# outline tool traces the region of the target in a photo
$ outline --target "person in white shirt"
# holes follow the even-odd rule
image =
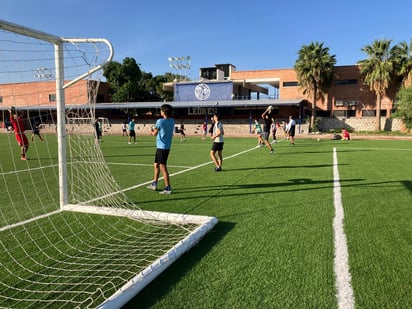
[[[220,120],[220,115],[216,114],[212,117],[214,122],[212,135],[211,137],[213,140],[212,148],[210,152],[210,155],[215,165],[215,170],[216,172],[221,171],[223,158],[222,154],[224,142],[224,131],[223,126]]]
[[[296,122],[295,121],[292,117],[293,116],[289,116],[289,121],[286,127],[286,131],[288,134],[289,139],[290,143],[290,144],[294,145],[295,133]]]

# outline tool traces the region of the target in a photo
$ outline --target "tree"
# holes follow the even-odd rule
[[[397,98],[395,106],[395,111],[391,117],[403,119],[402,120],[408,130],[412,129],[412,85],[408,87],[402,87],[398,93],[397,94]]]
[[[395,71],[398,76],[401,76],[402,80],[402,84],[405,88],[412,85],[412,38],[409,45],[404,41],[401,42],[392,49],[392,54],[394,58],[395,67]]]
[[[108,64],[105,68],[103,74],[109,84],[110,94],[113,102],[150,102],[169,101],[173,100],[173,94],[163,90],[163,83],[168,82],[173,80],[173,76],[169,73],[153,77],[152,73],[147,73],[140,70],[140,66],[136,62],[134,58],[124,58],[122,65],[118,62],[114,61]]]
[[[317,99],[321,98],[325,95],[332,85],[334,74],[334,67],[336,63],[336,55],[329,55],[329,48],[323,46],[323,43],[313,42],[310,45],[302,46],[298,53],[299,56],[295,63],[294,68],[296,70],[298,82],[305,95],[312,96],[312,110],[309,130],[313,129],[315,125],[316,109],[316,103]]]
[[[139,67],[134,58],[126,57],[121,65],[119,62],[113,61],[105,66],[103,74],[109,84],[110,92],[112,101],[117,102],[129,102],[138,101],[140,94],[139,82],[141,78],[142,73]]]
[[[397,48],[393,49],[391,46],[392,40],[386,39],[382,39],[380,40],[376,40],[370,45],[365,46],[360,50],[368,55],[368,58],[359,61],[361,75],[364,83],[370,87],[370,90],[375,92],[377,98],[376,111],[376,116],[375,131],[381,131],[381,103],[382,97],[385,93],[396,72],[395,55],[397,52]]]

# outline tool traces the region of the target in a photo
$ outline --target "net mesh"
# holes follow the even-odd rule
[[[0,259],[0,307],[15,308],[43,307],[78,308],[96,307],[121,298],[122,292],[149,276],[151,271],[161,267],[163,260],[170,261],[182,254],[179,248],[187,250],[216,223],[209,218],[182,216],[146,212],[130,201],[116,182],[105,162],[103,154],[94,137],[95,104],[99,89],[101,70],[91,74],[65,88],[65,139],[67,150],[64,164],[59,164],[58,149],[56,98],[56,66],[54,45],[41,39],[4,30],[0,28],[0,102],[2,126],[0,137],[0,208],[0,247],[2,251]],[[88,41],[84,42],[68,42],[64,44],[64,79],[66,84],[104,62],[111,52],[105,43]],[[10,122],[8,106],[14,106],[23,122],[29,143],[26,160],[21,160],[20,149]],[[68,205],[61,205],[61,184],[59,180],[61,169],[67,170],[68,188]]]

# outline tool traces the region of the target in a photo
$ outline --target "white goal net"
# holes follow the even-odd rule
[[[94,127],[96,98],[99,94],[99,83],[104,65],[111,60],[113,53],[110,43],[104,39],[67,39],[0,20],[0,250],[0,308],[104,308],[119,308],[128,301],[185,252],[195,245],[217,222],[216,218],[143,211],[125,195],[110,172],[100,148],[95,144]],[[23,125],[28,142],[28,149],[20,131]],[[24,146],[18,145],[19,137]]]

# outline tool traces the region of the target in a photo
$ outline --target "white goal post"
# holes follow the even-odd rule
[[[128,198],[112,174],[94,137],[95,104],[103,67],[114,58],[112,44],[106,39],[65,38],[0,20],[0,124],[5,129],[0,131],[0,228],[0,308],[44,307],[75,308],[119,308],[131,299],[183,254],[200,241],[218,222],[215,217],[145,211]],[[19,132],[10,130],[14,116],[8,112],[10,106],[14,107],[13,111],[23,126],[29,143],[26,161],[19,154],[25,150],[17,144]]]

